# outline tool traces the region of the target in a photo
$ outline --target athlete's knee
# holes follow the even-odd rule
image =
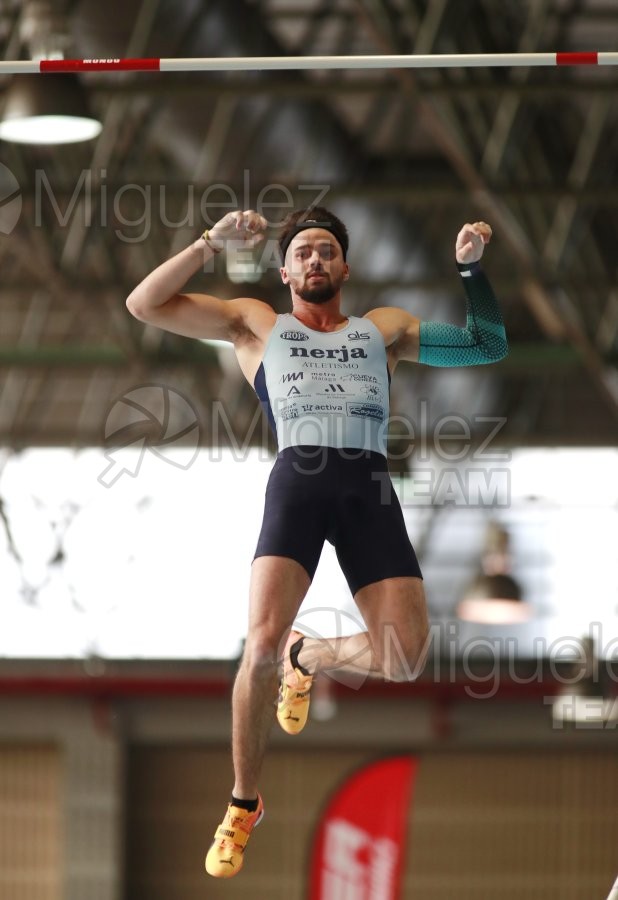
[[[382,673],[385,680],[393,682],[414,682],[421,674],[425,664],[424,659],[419,655],[415,653],[409,653],[403,657],[399,657],[395,660],[382,660]]]
[[[280,640],[266,632],[248,636],[244,646],[241,664],[244,669],[250,671],[253,677],[270,677],[276,671],[278,664],[278,651]]]
[[[415,681],[423,671],[427,659],[429,646],[429,631],[424,629],[413,634],[405,635],[393,628],[385,631],[384,640],[379,655],[379,661],[384,679],[388,681],[401,682]]]

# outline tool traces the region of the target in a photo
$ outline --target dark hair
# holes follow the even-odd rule
[[[341,220],[327,209],[317,206],[304,209],[295,210],[286,217],[279,235],[278,242],[282,261],[285,261],[285,255],[289,245],[294,237],[302,231],[311,228],[321,228],[330,232],[340,244],[345,261],[349,244],[349,238],[347,228]]]

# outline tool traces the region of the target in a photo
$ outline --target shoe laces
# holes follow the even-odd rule
[[[296,669],[293,674],[296,683],[292,684],[284,677],[284,685],[286,689],[286,693],[297,693],[302,694],[310,690],[313,679],[313,675],[305,675]]]

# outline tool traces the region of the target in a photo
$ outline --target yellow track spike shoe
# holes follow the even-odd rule
[[[207,873],[214,877],[221,878],[230,878],[236,875],[241,870],[244,859],[244,850],[254,827],[258,825],[264,814],[264,808],[261,796],[258,794],[258,806],[254,813],[228,803],[228,808],[224,819],[215,832],[214,841],[206,855],[205,866]]]
[[[304,636],[292,630],[285,646],[283,661],[283,674],[280,684],[277,708],[277,719],[282,729],[287,733],[293,735],[300,733],[306,725],[310,703],[310,692],[314,676],[304,673],[300,668],[295,667],[290,656],[290,649]]]

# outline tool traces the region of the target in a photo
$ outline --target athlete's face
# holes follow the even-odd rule
[[[294,293],[305,301],[316,304],[326,303],[338,294],[342,284],[348,277],[348,267],[344,260],[340,244],[330,232],[317,228],[304,230],[294,237],[289,246],[286,255],[285,266],[280,270],[283,282],[290,285]]]

